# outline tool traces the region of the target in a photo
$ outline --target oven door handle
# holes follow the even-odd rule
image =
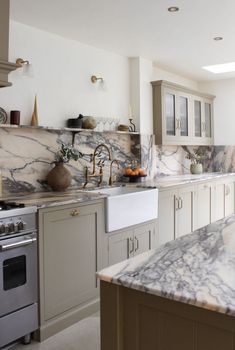
[[[1,244],[0,245],[0,251],[4,251],[13,249],[24,246],[31,244],[37,241],[37,238],[35,237],[31,238],[29,238],[18,242],[6,244],[7,245]]]

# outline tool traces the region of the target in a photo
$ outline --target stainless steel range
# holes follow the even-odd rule
[[[0,348],[18,339],[22,338],[26,342],[30,341],[30,333],[38,328],[38,307],[37,302],[38,298],[37,285],[37,243],[36,214],[37,208],[33,206],[25,208],[23,204],[19,204],[0,201]]]

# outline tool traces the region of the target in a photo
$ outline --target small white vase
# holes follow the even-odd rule
[[[190,172],[193,174],[201,174],[203,172],[203,168],[201,163],[196,163],[198,164],[191,164],[190,167]]]

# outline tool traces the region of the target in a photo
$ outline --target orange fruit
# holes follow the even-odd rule
[[[139,171],[140,170],[136,169],[132,171],[132,175],[134,176],[138,176],[139,175]]]
[[[139,170],[139,175],[143,176],[144,174],[145,176],[145,170],[141,168]]]
[[[125,174],[128,175],[132,175],[132,169],[130,168],[126,168],[125,170]]]

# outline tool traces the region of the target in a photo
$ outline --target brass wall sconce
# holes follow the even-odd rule
[[[17,58],[16,63],[17,64],[23,68],[23,73],[22,73],[24,76],[33,77],[33,73],[32,64],[30,64],[28,60],[25,60],[21,58]]]
[[[22,58],[18,58],[16,61],[16,65],[17,64],[23,67],[24,64],[29,64],[29,61],[27,60],[23,60]]]
[[[102,77],[99,77],[99,78],[94,75],[92,75],[91,78],[91,82],[94,83],[96,83],[99,79],[103,84],[103,80],[104,81]]]

